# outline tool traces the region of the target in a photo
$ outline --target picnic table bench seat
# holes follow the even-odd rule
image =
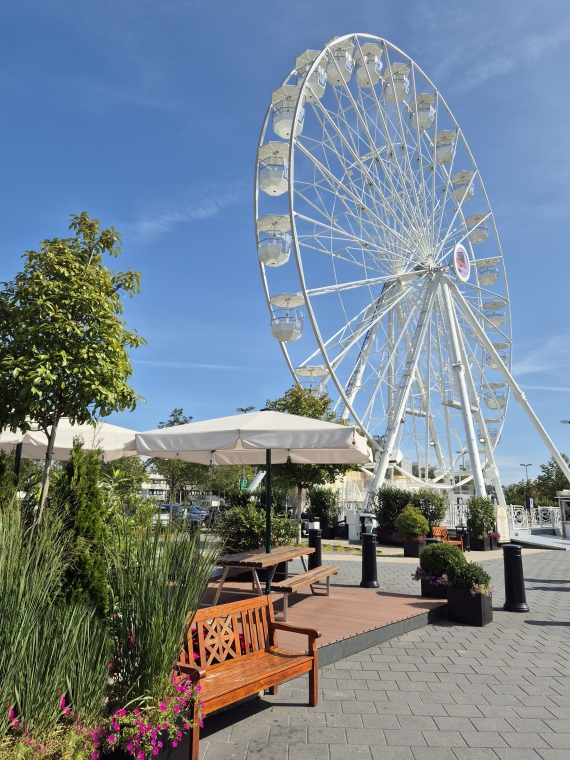
[[[309,706],[318,705],[318,659],[316,641],[321,635],[320,631],[275,620],[271,596],[262,596],[198,610],[193,620],[177,667],[179,672],[190,675],[193,681],[201,686],[200,696],[206,714],[268,689],[276,695],[278,685],[305,673],[309,673]],[[277,633],[281,630],[307,636],[307,650],[296,652],[278,648]],[[199,729],[196,704],[193,722],[197,725],[190,733],[190,760],[199,760]]]
[[[326,595],[330,596],[330,577],[338,573],[340,569],[339,567],[325,566],[318,566],[318,567],[290,577],[282,581],[279,581],[272,584],[272,591],[284,594],[283,606],[284,620],[287,618],[288,600],[288,595],[297,592],[306,587],[310,586],[312,593],[315,594],[314,585],[321,580],[326,579]]]

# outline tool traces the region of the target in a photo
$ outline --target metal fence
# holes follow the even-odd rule
[[[561,511],[559,507],[546,507],[536,506],[529,510],[522,506],[509,504],[506,508],[509,521],[509,527],[512,532],[524,530],[530,531],[532,528],[548,530],[561,531],[562,527]],[[455,503],[450,503],[445,524],[450,528],[454,528],[459,525],[466,525],[467,509],[465,505],[459,506]]]

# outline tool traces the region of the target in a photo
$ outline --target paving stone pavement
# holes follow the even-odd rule
[[[307,708],[308,688],[306,676],[283,685],[276,696],[266,696],[206,719],[201,742],[201,758],[211,760],[570,760],[570,552],[543,551],[523,556],[529,613],[507,613],[502,610],[504,599],[502,555],[480,563],[491,573],[496,590],[494,597],[494,624],[483,629],[456,625],[442,621],[391,640],[322,669],[320,675],[321,698],[318,708]],[[411,582],[412,563],[386,560],[377,564],[382,590],[419,594],[418,584]],[[339,582],[349,585],[360,578],[360,563],[343,562]]]

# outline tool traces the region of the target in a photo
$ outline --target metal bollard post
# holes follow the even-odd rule
[[[378,588],[379,586],[377,575],[376,540],[375,534],[371,533],[361,533],[362,549],[362,578],[360,586],[367,588]]]
[[[321,541],[322,533],[321,529],[312,528],[308,530],[308,546],[315,549],[315,552],[308,555],[308,568],[311,570],[322,565],[322,554]]]
[[[526,602],[526,596],[523,569],[522,560],[522,546],[515,544],[508,544],[503,546],[504,558],[505,594],[506,600],[503,609],[507,611],[518,612],[529,612],[530,608]]]

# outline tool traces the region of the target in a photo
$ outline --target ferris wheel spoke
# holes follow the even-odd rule
[[[406,261],[410,260],[403,255],[395,253],[393,249],[384,248],[375,243],[372,236],[364,238],[346,230],[340,226],[326,223],[296,212],[295,216],[299,219],[320,227],[324,230],[343,236],[356,243],[379,256],[382,255],[390,256],[395,255]],[[368,266],[354,260],[354,263],[363,266]],[[374,261],[378,266],[382,262]]]
[[[359,168],[363,176],[368,176],[372,182],[372,186],[371,190],[377,193],[384,211],[399,224],[402,225],[402,223],[389,204],[389,197],[387,197],[382,189],[380,182],[376,182],[376,177],[370,174],[369,170],[365,165],[361,157],[349,144],[342,132],[331,117],[327,110],[319,103],[317,104],[313,103],[313,108],[318,117],[319,112],[326,119],[328,124],[335,130],[338,136],[343,142],[346,148],[351,152],[353,161]],[[401,212],[409,225],[413,224],[407,213],[405,205],[401,201],[395,189],[393,189],[394,197],[398,199]],[[345,172],[351,170],[350,167],[354,164],[344,164],[343,168]],[[321,122],[323,130],[326,134],[325,124]],[[371,146],[373,150],[373,142]]]
[[[336,186],[337,191],[340,187],[340,181],[314,156],[305,148],[303,144],[297,141],[296,145],[314,164],[316,168],[318,168],[322,175],[328,179],[332,187]],[[405,244],[404,239],[391,228],[379,217],[366,210],[380,227],[398,240],[400,244],[408,250],[414,256],[414,249]],[[356,196],[343,185],[343,191],[351,196],[353,201],[358,202],[360,199]]]

